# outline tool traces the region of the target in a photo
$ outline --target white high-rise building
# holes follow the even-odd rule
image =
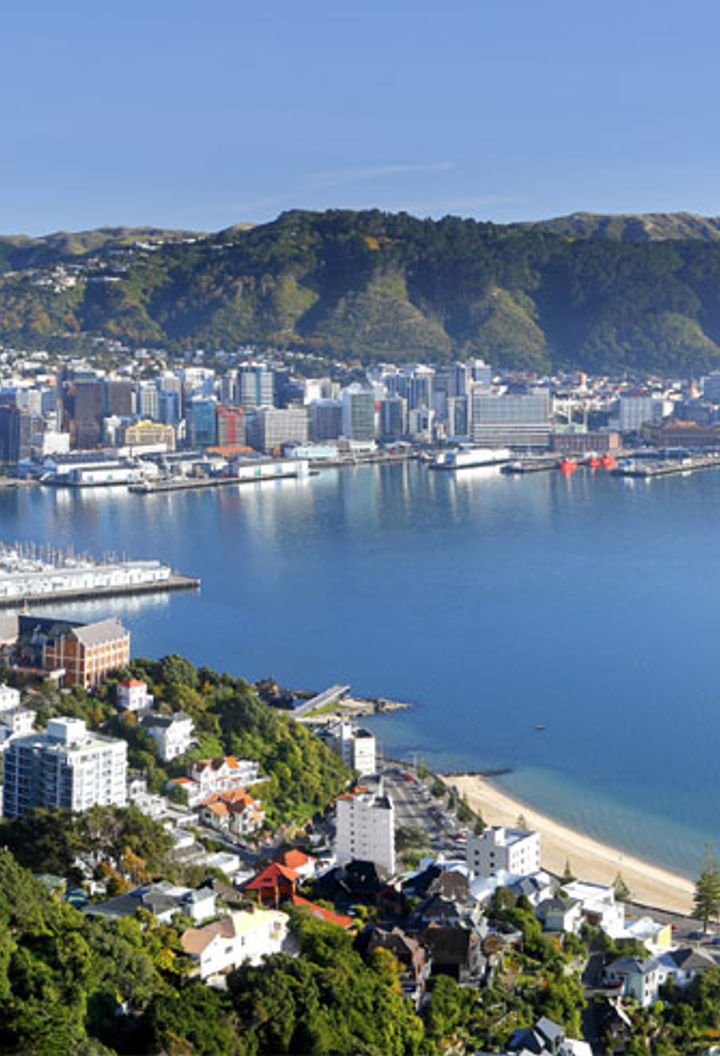
[[[10,741],[4,757],[3,817],[17,817],[36,807],[59,807],[76,811],[84,810],[96,805],[126,805],[127,742],[88,731],[83,721],[75,718],[58,718],[49,721],[45,732],[36,732]]]
[[[470,835],[467,842],[466,859],[471,875],[477,877],[490,877],[500,869],[519,876],[530,875],[540,870],[540,833],[523,829],[494,826],[486,828],[480,835]]]
[[[621,432],[626,433],[638,432],[644,423],[658,421],[672,412],[672,401],[666,400],[663,396],[646,393],[629,393],[621,395],[619,402],[619,428]]]
[[[369,791],[358,791],[338,798],[336,806],[336,852],[337,862],[341,865],[353,860],[370,861],[390,874],[395,873],[394,805],[390,796]]]

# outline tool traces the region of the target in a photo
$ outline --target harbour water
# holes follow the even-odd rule
[[[120,489],[66,490],[6,489],[0,493],[0,538],[29,540],[93,552],[124,551],[132,558],[156,558],[203,580],[200,593],[62,605],[62,614],[86,618],[118,614],[133,631],[133,655],[185,654],[196,661],[254,679],[271,674],[285,684],[315,689],[347,681],[356,693],[412,700],[415,708],[374,722],[387,753],[419,756],[440,767],[459,769],[510,768],[502,787],[570,824],[693,878],[707,842],[720,841],[719,795],[720,687],[717,641],[720,610],[720,471],[636,482],[582,469],[569,478],[554,472],[512,478],[491,467],[435,474],[413,463],[323,471],[318,477],[207,491],[137,496]]]

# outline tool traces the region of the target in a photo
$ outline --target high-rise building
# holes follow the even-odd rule
[[[399,396],[389,396],[380,401],[380,435],[383,440],[393,440],[406,435],[408,430],[407,405],[406,400]]]
[[[140,418],[155,421],[159,420],[159,394],[157,384],[153,381],[140,381],[137,386],[137,412]]]
[[[429,367],[417,366],[413,371],[410,380],[408,403],[409,410],[421,407],[433,407],[433,390],[435,371]]]
[[[97,805],[125,806],[126,801],[127,745],[125,741],[89,732],[83,721],[75,718],[58,718],[49,720],[46,731],[11,739],[4,756],[3,816],[9,818],[18,817],[35,808],[62,808],[79,812]]]
[[[103,411],[103,386],[101,380],[77,380],[72,382],[66,392],[66,406],[69,418],[69,429],[71,437],[71,446],[77,449],[89,449],[99,446],[101,441],[101,422]]]
[[[217,443],[217,422],[216,411],[217,405],[215,399],[205,398],[195,398],[188,405],[187,413],[189,440],[192,448],[212,446]]]
[[[261,407],[248,417],[247,428],[247,441],[257,450],[266,453],[272,453],[290,443],[305,444],[308,439],[308,420],[307,411],[305,407],[280,409],[271,407]]]
[[[672,409],[672,402],[652,393],[634,392],[621,395],[619,402],[619,428],[622,433],[631,433],[638,432],[645,423],[660,421],[664,415],[669,414]]]
[[[368,730],[358,726],[352,721],[340,720],[330,727],[326,739],[329,746],[352,768],[361,776],[375,774],[377,770],[377,744],[375,736]]]
[[[375,437],[375,395],[373,389],[355,382],[343,390],[342,397],[343,421],[343,436],[347,439],[362,441],[372,441]]]
[[[44,419],[40,416],[14,406],[0,404],[0,461],[13,464],[30,458],[34,450],[41,450],[45,427]]]
[[[157,417],[160,422],[167,425],[177,426],[181,419],[181,395],[179,391],[162,389],[157,394],[157,398],[158,412]]]
[[[239,368],[237,380],[238,388],[237,401],[243,408],[247,412],[261,406],[274,406],[274,380],[272,371],[263,364],[245,364]]]
[[[393,875],[395,871],[394,807],[392,799],[387,795],[370,791],[357,791],[337,797],[336,806],[336,853],[337,863],[341,865],[353,860],[369,861]]]
[[[545,448],[549,446],[550,428],[550,402],[548,390],[540,389],[524,394],[488,394],[480,382],[472,385],[470,434],[473,442],[485,446],[514,446],[526,448]]]
[[[244,446],[246,441],[245,415],[241,407],[224,404],[217,404],[217,443],[221,446]]]
[[[104,381],[104,398],[103,415],[110,416],[131,417],[135,412],[136,401],[135,396],[135,384],[131,379],[109,378]]]
[[[308,405],[309,417],[309,436],[312,441],[319,442],[338,439],[343,433],[343,405],[341,400],[337,399],[324,398],[313,401]]]

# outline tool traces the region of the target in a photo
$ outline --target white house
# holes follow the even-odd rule
[[[326,735],[328,744],[351,767],[361,776],[375,774],[377,770],[376,745],[376,738],[369,730],[359,727],[351,720],[341,720],[331,725]]]
[[[21,696],[20,691],[3,683],[0,686],[0,712],[19,709]]]
[[[118,707],[123,710],[134,712],[151,707],[153,702],[153,696],[147,692],[147,685],[143,680],[129,679],[118,683],[116,690],[116,702]]]
[[[255,908],[251,910],[231,912],[219,920],[199,928],[190,928],[182,934],[181,943],[183,951],[190,956],[197,966],[197,972],[202,980],[231,970],[246,962],[255,965],[260,964],[263,958],[280,951],[287,935],[288,915],[280,911]]]
[[[186,790],[188,795],[188,805],[194,807],[213,794],[244,788],[258,781],[259,762],[229,756],[194,761],[188,766],[188,777],[173,779],[169,784],[169,788],[178,785]]]
[[[613,938],[622,937],[625,927],[625,909],[624,904],[616,900],[613,886],[577,880],[563,885],[562,890],[571,899],[579,901],[582,906],[583,917],[587,923],[599,927]]]
[[[27,735],[32,732],[36,714],[35,710],[24,708],[18,708],[0,711],[0,751],[4,750],[11,738]]]
[[[466,849],[466,861],[472,877],[487,877],[502,869],[516,876],[530,875],[540,870],[540,837],[539,833],[523,829],[494,826],[486,828],[480,835],[471,834],[468,838]]]
[[[191,747],[193,740],[194,724],[192,718],[182,710],[171,715],[153,714],[145,716],[142,721],[142,725],[148,734],[155,740],[159,757],[162,761],[167,762],[183,754]]]
[[[394,804],[389,796],[361,789],[338,797],[336,804],[336,855],[338,866],[353,860],[370,861],[391,874],[395,872]]]
[[[216,912],[214,892],[209,888],[191,889],[174,885],[165,880],[145,885],[125,894],[114,897],[105,901],[88,905],[83,912],[89,915],[99,916],[109,920],[132,916],[140,909],[147,909],[160,923],[169,923],[176,914],[180,913],[199,923],[214,916]]]
[[[543,900],[535,908],[535,915],[541,922],[545,931],[552,932],[559,932],[578,933],[582,922],[582,904],[576,900],[551,897]]]

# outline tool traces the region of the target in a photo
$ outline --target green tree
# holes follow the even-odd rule
[[[695,914],[703,922],[703,930],[707,930],[708,921],[720,917],[720,869],[711,845],[707,844],[702,868],[696,884],[693,905]]]

